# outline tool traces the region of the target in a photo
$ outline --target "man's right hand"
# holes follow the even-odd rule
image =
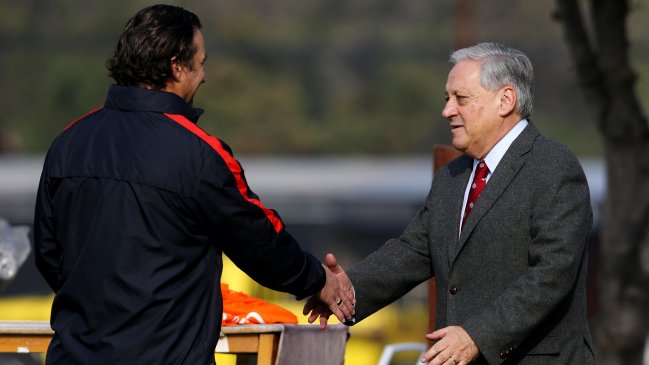
[[[329,318],[333,313],[340,322],[344,322],[352,318],[355,313],[355,298],[353,286],[349,278],[341,266],[337,264],[334,254],[328,253],[325,258],[326,265],[322,265],[325,269],[327,277],[325,287],[318,293],[307,300],[303,310],[303,315],[309,315],[308,322],[313,323],[316,319],[320,318],[320,328],[325,329]]]

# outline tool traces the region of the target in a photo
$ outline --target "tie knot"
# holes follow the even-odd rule
[[[484,160],[479,162],[476,168],[476,172],[475,173],[476,177],[483,178],[487,175],[489,170],[485,161]]]

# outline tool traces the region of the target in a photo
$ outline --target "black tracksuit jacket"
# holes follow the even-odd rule
[[[221,323],[222,305],[220,286],[223,253],[252,278],[266,287],[300,296],[310,295],[320,290],[325,282],[324,270],[317,259],[303,251],[287,231],[276,212],[265,207],[249,188],[240,165],[223,142],[207,134],[195,124],[201,112],[174,94],[131,87],[113,85],[109,90],[105,105],[70,124],[53,143],[46,157],[38,191],[34,227],[36,265],[55,294],[50,322],[55,333],[47,355],[47,364],[212,364]]]

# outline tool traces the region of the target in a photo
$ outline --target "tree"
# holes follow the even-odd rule
[[[641,364],[645,338],[649,333],[649,130],[645,116],[635,90],[636,76],[630,64],[629,45],[626,23],[630,8],[628,0],[556,0],[556,18],[562,26],[564,36],[574,62],[578,79],[593,114],[603,141],[608,183],[599,251],[598,281],[599,287],[599,304],[592,325],[598,364]]]

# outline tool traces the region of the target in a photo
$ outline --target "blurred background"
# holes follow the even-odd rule
[[[206,109],[198,125],[229,144],[246,171],[247,180],[266,206],[276,209],[304,248],[319,257],[333,251],[346,268],[400,233],[424,199],[432,177],[432,146],[450,142],[447,122],[441,117],[449,55],[457,46],[484,41],[498,41],[527,52],[535,65],[536,97],[533,121],[543,133],[569,146],[582,161],[590,184],[596,219],[593,240],[597,240],[599,210],[605,198],[605,174],[600,137],[579,86],[559,25],[553,20],[554,2],[513,0],[452,1],[344,0],[167,1],[186,8],[201,17],[207,52],[206,81],[195,98],[195,106]],[[155,1],[21,0],[0,0],[0,217],[15,225],[30,225],[36,189],[44,155],[53,138],[71,121],[102,104],[111,81],[103,64],[111,56],[123,25],[135,12]],[[423,341],[428,326],[427,287],[423,285],[351,330],[346,364],[374,365],[388,342]],[[50,292],[29,258],[15,277],[0,294],[0,319],[49,319]],[[639,76],[637,91],[646,111],[649,96],[649,37],[647,1],[635,0],[628,24],[632,63]],[[230,287],[275,302],[301,314],[301,305],[286,295],[264,290],[228,264],[224,278]],[[412,356],[401,361],[413,363]]]

